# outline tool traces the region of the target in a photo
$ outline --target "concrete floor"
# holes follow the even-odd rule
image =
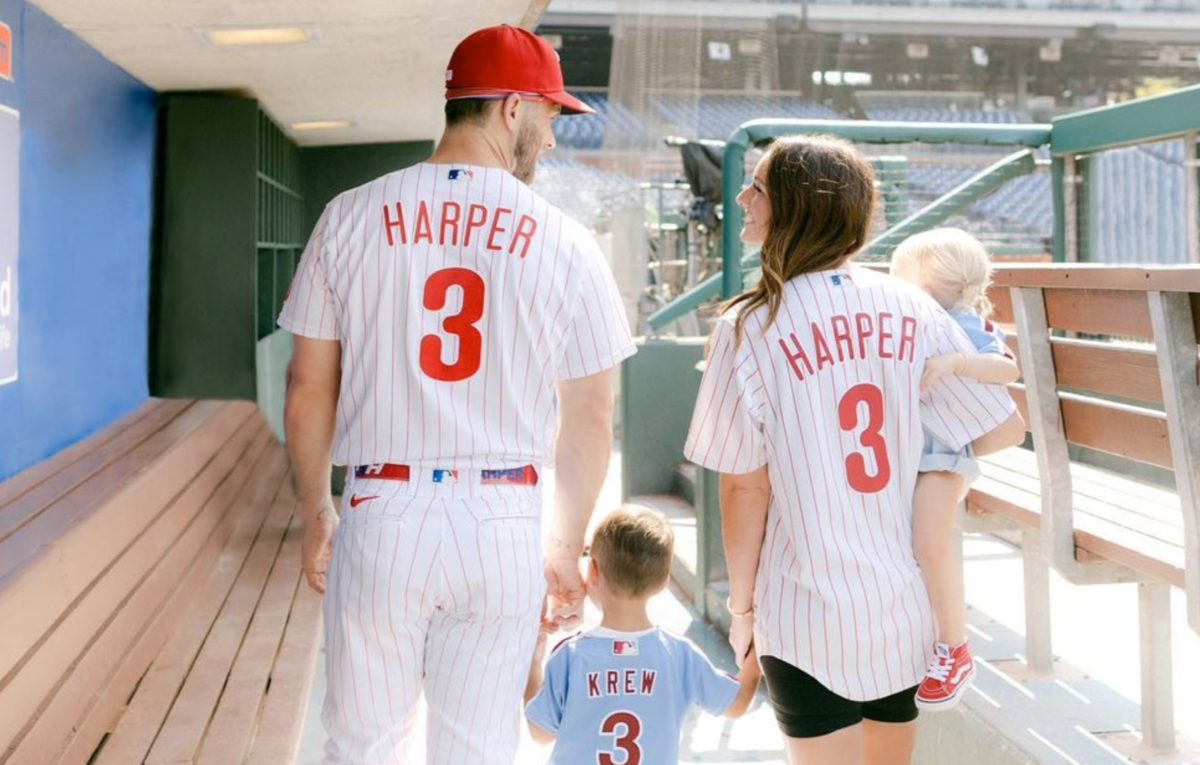
[[[1200,670],[1200,636],[1187,628],[1182,593],[1172,591],[1176,725],[1182,742],[1181,752],[1169,754],[1149,752],[1138,747],[1138,735],[1129,730],[1136,722],[1140,688],[1138,650],[1137,594],[1135,585],[1073,586],[1051,574],[1055,655],[1064,658],[1061,668],[1076,688],[1076,680],[1086,682],[1093,697],[1078,703],[1105,705],[1122,723],[1099,735],[1078,732],[1082,742],[1054,744],[1058,737],[1077,730],[1065,709],[1060,719],[1046,719],[1044,725],[1021,726],[1011,739],[1035,762],[1069,765],[1115,764],[1125,762],[1200,763]],[[1002,539],[986,535],[968,535],[964,544],[968,600],[971,606],[972,641],[994,666],[1010,654],[1019,664],[1020,636],[1023,630],[1022,569],[1020,551]],[[751,713],[735,722],[694,713],[684,728],[681,762],[714,765],[750,762],[784,765],[781,740],[762,690]],[[723,638],[696,616],[694,611],[675,592],[667,592],[652,601],[653,618],[662,626],[693,638],[719,664],[732,669],[732,656]],[[320,765],[324,734],[318,717],[324,690],[324,665],[317,668],[298,764]],[[599,515],[619,502],[620,455],[616,453],[599,506]],[[542,765],[550,751],[525,740],[517,760],[520,765]],[[980,673],[981,689],[991,682],[1015,685],[990,669]],[[996,699],[973,692],[970,702],[990,708]]]

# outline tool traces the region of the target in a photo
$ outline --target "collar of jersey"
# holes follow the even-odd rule
[[[621,639],[638,638],[648,635],[657,631],[658,627],[652,627],[645,630],[633,632],[620,631],[601,627],[599,626],[585,633],[585,637],[592,637],[606,639]]]

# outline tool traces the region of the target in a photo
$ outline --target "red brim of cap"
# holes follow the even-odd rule
[[[544,94],[544,96],[563,107],[563,114],[569,115],[588,114],[596,114],[595,110],[579,99],[565,91],[558,91],[558,92]]]
[[[593,108],[565,91],[558,91],[549,93],[538,93],[543,97],[561,106],[565,115],[590,114],[596,113]],[[465,98],[499,97],[506,96],[514,91],[491,88],[460,88],[446,91],[446,99],[451,100]]]

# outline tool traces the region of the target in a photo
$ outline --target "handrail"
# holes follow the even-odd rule
[[[910,235],[936,226],[982,197],[999,188],[1013,179],[1033,172],[1038,165],[1032,150],[1024,149],[1000,160],[948,192],[925,207],[884,232],[865,246],[863,253],[869,257],[885,254]]]
[[[1194,86],[1165,94],[1139,99],[1055,118],[1052,122],[1051,151],[1056,156],[1092,152],[1178,137],[1197,130],[1200,125],[1200,86]]]
[[[996,268],[993,275],[993,284],[1005,287],[1029,287],[1067,289],[1092,289],[1148,292],[1152,291],[1200,293],[1200,266],[1193,265],[1175,266],[1115,266],[1103,264],[1031,264],[1008,264]]]
[[[742,222],[742,211],[735,201],[745,176],[744,158],[747,148],[753,144],[761,144],[779,136],[801,134],[831,134],[855,141],[877,143],[939,143],[952,142],[979,145],[1004,145],[1034,148],[1048,144],[1051,136],[1051,125],[980,125],[948,123],[884,122],[831,120],[754,120],[744,124],[732,133],[726,145],[723,162],[722,295],[728,298],[740,292],[743,285],[741,268],[730,267],[741,261],[741,248],[738,236]]]
[[[738,258],[739,268],[724,268],[649,317],[648,324],[652,330],[657,330],[699,308],[704,302],[719,296],[729,297],[741,291],[743,284],[743,268],[758,264],[757,253],[742,257],[739,237],[742,218],[736,199],[743,183],[745,150],[751,146],[778,136],[806,133],[828,133],[854,140],[878,143],[947,142],[993,145],[1043,146],[1050,138],[1050,127],[1045,125],[979,125],[952,123],[923,123],[805,120],[754,120],[741,125],[724,145],[723,182],[722,262],[726,265]],[[941,197],[919,212],[900,221],[867,246],[865,252],[888,246],[915,231],[937,225],[985,193],[989,193],[1009,181],[1036,169],[1037,161],[1032,152],[1027,148],[1001,160]],[[873,160],[903,166],[902,157],[880,157]]]

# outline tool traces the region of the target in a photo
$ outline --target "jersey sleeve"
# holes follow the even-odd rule
[[[330,217],[330,206],[326,208],[311,236],[286,296],[277,325],[293,334],[320,340],[340,340],[335,297],[327,281],[326,270],[329,262],[328,231]]]
[[[744,338],[740,350],[735,347],[733,322],[723,317],[716,324],[684,451],[685,457],[695,463],[715,471],[735,474],[752,472],[767,463],[767,453],[764,426],[753,392],[761,387],[753,355],[747,348],[749,340]]]
[[[1007,350],[1004,340],[1003,332],[989,321],[972,312],[965,312],[961,314],[955,314],[954,318],[967,334],[978,353],[993,353],[1005,355]]]
[[[922,423],[941,441],[959,449],[1001,424],[1016,410],[1015,404],[1004,386],[985,384],[959,376],[944,376],[921,398],[920,407]],[[942,311],[931,311],[930,334],[927,339],[930,344],[929,356],[957,353],[973,353],[977,350],[956,322]]]
[[[558,379],[574,379],[588,376],[611,368],[636,352],[623,303],[613,275],[603,255],[589,233],[580,230],[581,241],[578,245],[578,260],[574,266],[579,272],[578,282],[580,286],[573,316],[567,330],[558,367]]]
[[[570,663],[569,652],[564,648],[553,653],[545,668],[543,686],[525,708],[525,713],[529,722],[548,732],[557,736],[561,725],[567,698]]]
[[[685,675],[689,700],[710,714],[717,715],[723,714],[735,700],[739,690],[739,682],[730,675],[714,666],[704,654],[695,646],[688,642],[685,657],[686,670]]]

